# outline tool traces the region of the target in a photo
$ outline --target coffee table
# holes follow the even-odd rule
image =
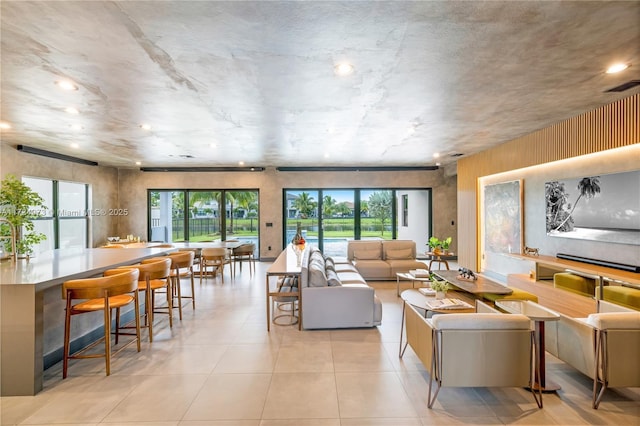
[[[407,280],[412,281],[412,288],[415,288],[415,282],[419,282],[423,283],[431,281],[429,277],[417,277],[413,275],[410,273],[398,272],[400,273],[396,273],[397,281],[396,289],[397,291],[397,296],[400,297],[399,287],[399,283],[401,279],[403,280]]]

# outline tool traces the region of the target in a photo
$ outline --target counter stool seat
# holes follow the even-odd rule
[[[138,353],[140,349],[140,326],[138,296],[138,282],[139,272],[135,269],[117,269],[106,271],[103,277],[72,280],[63,283],[62,290],[62,296],[66,301],[63,350],[63,379],[67,377],[70,359],[80,359],[105,357],[106,376],[110,374],[111,357],[131,344],[136,343]],[[104,334],[102,338],[76,351],[71,354],[71,318],[76,315],[99,311],[103,311],[104,321]],[[135,314],[135,333],[125,333],[121,331],[120,322],[120,309],[133,303]],[[114,333],[116,346],[119,342],[119,336],[124,334],[136,336],[112,352],[111,336],[112,332],[111,324],[113,316],[111,312],[116,309]],[[87,351],[104,341],[104,352],[100,354],[86,354]],[[75,304],[74,300],[84,300]]]

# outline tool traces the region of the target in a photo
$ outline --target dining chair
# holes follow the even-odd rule
[[[105,357],[106,376],[110,375],[111,356],[115,355],[133,343],[137,343],[137,351],[140,352],[140,325],[138,295],[138,282],[139,272],[135,269],[116,269],[106,271],[102,277],[71,280],[64,282],[62,288],[63,292],[62,296],[66,301],[63,350],[63,379],[67,377],[69,360]],[[102,311],[104,319],[104,335],[98,340],[71,354],[70,350],[71,318],[77,315]],[[135,315],[135,337],[112,352],[111,339],[112,330],[111,325],[113,317],[112,312],[115,308],[115,326],[113,330],[115,337],[114,345],[118,345],[120,334],[132,334],[121,332],[120,321],[121,308],[133,304]],[[99,343],[104,341],[104,352],[100,354],[84,354]],[[83,300],[75,304],[74,300]]]
[[[194,274],[193,268],[195,256],[195,250],[191,250],[187,251],[180,251],[168,254],[172,261],[171,268],[171,272],[170,276],[172,281],[172,297],[177,299],[177,305],[174,304],[174,308],[177,307],[179,314],[179,319],[182,320],[182,310],[183,306],[182,302],[182,298],[191,299],[192,303],[192,308],[195,309],[195,297]],[[190,278],[191,290],[191,296],[186,296],[182,295],[181,282],[181,278]]]
[[[202,284],[202,277],[206,274],[208,266],[212,268],[212,275],[215,276],[220,272],[222,283],[224,283],[224,266],[229,265],[230,274],[233,280],[234,274],[231,262],[231,258],[228,249],[221,247],[217,247],[215,248],[203,248],[201,253],[200,276],[200,281]]]
[[[145,292],[144,324],[140,327],[149,329],[149,341],[153,342],[154,313],[161,313],[169,315],[169,326],[173,327],[173,319],[171,289],[171,281],[170,277],[172,260],[169,256],[160,258],[152,258],[144,260],[139,264],[120,267],[123,268],[134,268],[139,271],[138,284],[138,290]],[[156,307],[155,302],[156,290],[165,290],[167,297],[167,307]]]
[[[234,275],[235,273],[236,264],[240,264],[240,269],[242,272],[242,263],[246,261],[249,265],[250,275],[252,275],[255,270],[255,259],[254,255],[255,249],[255,244],[251,243],[245,243],[236,248],[232,250],[232,254],[234,271]]]

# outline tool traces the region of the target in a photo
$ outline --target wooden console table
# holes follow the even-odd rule
[[[613,268],[595,265],[587,263],[557,258],[555,257],[546,255],[532,256],[516,254],[512,254],[509,256],[522,260],[530,261],[535,263],[536,278],[540,276],[540,271],[544,268],[557,269],[561,271],[568,270],[596,277],[600,288],[599,297],[602,299],[604,282],[605,280],[620,281],[635,285],[640,285],[640,273],[629,272]]]
[[[300,278],[301,276],[301,263],[298,259],[304,258],[304,251],[299,254],[294,251],[293,247],[290,243],[280,254],[271,266],[267,269],[266,276],[266,309],[267,331],[270,331],[271,319],[271,297],[296,297],[298,302],[298,327],[301,331],[302,321],[302,309],[301,286]],[[277,283],[275,286],[271,285],[271,278],[277,278],[294,277],[298,279],[298,284],[297,291],[285,292],[281,292]]]

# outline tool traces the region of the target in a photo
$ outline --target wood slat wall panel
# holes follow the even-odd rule
[[[458,262],[463,265],[474,265],[478,270],[480,263],[478,256],[479,232],[478,178],[498,173],[541,164],[634,144],[640,143],[640,93],[554,125],[458,161]]]

